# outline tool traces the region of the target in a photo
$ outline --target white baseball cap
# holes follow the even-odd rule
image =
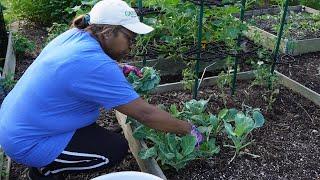
[[[116,25],[120,25],[135,33],[140,34],[146,34],[154,30],[153,29],[153,28],[141,22],[140,21],[134,9],[130,7],[127,3],[121,0],[102,0],[95,4],[93,8],[91,10],[89,14],[90,15],[90,19],[89,24],[101,24]]]

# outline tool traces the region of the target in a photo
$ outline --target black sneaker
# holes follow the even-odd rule
[[[54,175],[46,176],[42,175],[37,168],[28,168],[27,177],[30,180],[64,180],[64,178],[62,175],[52,176]]]

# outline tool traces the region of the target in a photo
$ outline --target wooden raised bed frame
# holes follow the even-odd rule
[[[294,55],[299,55],[307,53],[316,52],[320,51],[320,38],[315,38],[311,39],[297,40],[282,39],[280,46],[280,51],[287,54]],[[270,50],[274,50],[276,44],[277,36],[255,26],[249,25],[248,26],[248,31],[244,32],[244,35],[256,43],[261,45],[266,48]],[[279,13],[280,12],[279,8],[272,8],[268,9],[248,11],[247,11],[244,16],[248,16]],[[320,11],[304,6],[291,6],[290,5],[289,10],[294,11],[306,12],[312,14],[319,14],[320,12]],[[257,39],[257,36],[261,38]]]
[[[149,173],[157,176],[163,179],[167,179],[163,172],[159,166],[154,158],[150,158],[145,160],[139,158],[138,154],[141,149],[146,148],[146,142],[137,140],[133,136],[133,131],[131,125],[126,123],[127,116],[117,111],[116,112],[116,117],[123,130],[125,136],[129,144],[129,147],[141,170],[143,172]],[[280,81],[280,84],[310,100],[320,107],[320,94],[315,92],[295,81],[280,73],[276,71],[275,72]],[[179,90],[183,90],[183,85],[180,81],[176,83],[172,83],[160,85],[153,93],[160,93]],[[252,70],[247,72],[243,72],[238,74],[238,80],[249,80],[254,78]],[[209,77],[204,79],[201,86],[210,86],[216,84],[217,76]]]

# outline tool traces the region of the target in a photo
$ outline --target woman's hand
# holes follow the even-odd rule
[[[143,75],[139,68],[135,67],[136,66],[127,65],[123,65],[122,68],[123,72],[125,76],[128,76],[130,72],[134,72],[137,76],[141,78],[142,76],[143,78]]]

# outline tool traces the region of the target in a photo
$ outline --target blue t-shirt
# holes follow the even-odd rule
[[[10,157],[16,161],[32,167],[42,167],[53,161],[65,148],[72,137],[76,129],[86,126],[95,122],[99,114],[99,108],[104,107],[108,109],[131,102],[139,97],[132,87],[127,81],[117,63],[104,53],[98,42],[87,32],[75,28],[66,32],[59,36],[47,45],[38,57],[27,70],[13,89],[4,100],[0,110],[0,144],[4,150]]]

